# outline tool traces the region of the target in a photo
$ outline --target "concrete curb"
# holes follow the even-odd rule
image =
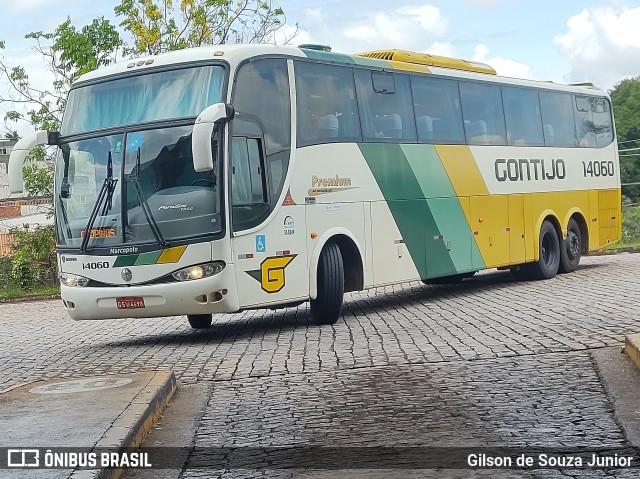
[[[104,448],[135,448],[139,447],[147,434],[158,419],[177,388],[174,372],[170,371],[157,371],[149,382],[139,393],[105,433],[93,449]],[[68,479],[118,479],[125,470],[121,468],[115,469],[104,468],[99,470],[75,470]]]
[[[640,333],[633,334],[625,335],[625,346],[623,350],[627,355],[631,358],[638,368],[640,368]]]

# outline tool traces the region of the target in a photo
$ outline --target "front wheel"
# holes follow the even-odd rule
[[[344,272],[342,256],[340,249],[336,243],[328,243],[323,249],[320,255],[317,273],[317,295],[316,299],[310,301],[310,308],[312,317],[315,323],[320,324],[332,324],[336,323],[340,316],[342,306],[344,291]]]
[[[562,242],[559,272],[563,273],[567,273],[575,271],[579,265],[582,251],[582,241],[580,229],[577,222],[572,218],[568,223],[566,239]]]
[[[212,314],[197,314],[195,315],[188,315],[187,318],[191,327],[195,329],[206,329],[211,327],[212,323]]]

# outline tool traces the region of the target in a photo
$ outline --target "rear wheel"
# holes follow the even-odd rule
[[[535,279],[549,279],[555,277],[558,271],[560,262],[560,245],[558,235],[554,226],[548,221],[544,221],[540,230],[539,243],[539,260],[530,265],[531,271],[531,276]]]
[[[332,324],[336,323],[340,316],[342,306],[344,291],[344,272],[342,256],[340,249],[336,243],[328,243],[323,249],[320,255],[317,273],[317,297],[310,302],[311,315],[314,321],[318,324]]]
[[[192,328],[197,329],[206,329],[211,327],[212,323],[212,314],[197,314],[195,315],[188,315],[187,318]]]
[[[582,239],[580,229],[577,222],[572,218],[568,223],[566,239],[561,243],[561,252],[559,272],[563,273],[567,273],[575,271],[579,265],[582,251]]]
[[[541,227],[539,239],[539,259],[537,262],[524,264],[513,267],[511,271],[514,277],[519,280],[546,279],[553,278],[557,273],[559,269],[561,252],[560,243],[555,227],[548,221],[544,221]]]

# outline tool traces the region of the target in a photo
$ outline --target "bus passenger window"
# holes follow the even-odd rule
[[[573,98],[569,93],[542,91],[539,94],[542,119],[545,136],[545,145],[550,146],[559,146],[572,147],[577,145],[574,115]]]
[[[544,142],[543,129],[538,96],[538,91],[531,89],[508,87],[503,87],[502,91],[504,106],[504,110],[507,133],[508,144],[522,146],[542,146]]]
[[[302,146],[327,142],[346,141],[359,141],[360,133],[352,68],[300,61],[295,62],[297,110],[298,119],[297,123],[298,145]]]
[[[601,147],[610,144],[613,138],[611,119],[608,102],[605,98],[601,98],[581,96],[575,96],[575,102],[576,108],[575,115],[578,146],[583,147]]]
[[[458,82],[454,80],[434,78],[411,76],[411,84],[418,138],[419,142],[439,144],[458,144],[464,142],[464,135],[458,87]]]
[[[380,141],[396,139],[406,142],[416,142],[416,133],[411,96],[409,75],[363,70],[356,70],[355,74],[363,136],[367,140],[375,140]]]
[[[495,85],[490,85],[468,82],[460,82],[460,91],[466,138],[469,144],[490,145],[506,145],[506,133],[500,88]]]
[[[597,147],[603,147],[609,145],[613,140],[613,131],[610,104],[606,98],[598,97],[589,98],[591,110],[593,115],[593,120],[595,131]]]

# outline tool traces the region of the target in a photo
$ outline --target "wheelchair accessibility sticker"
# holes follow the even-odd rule
[[[262,253],[266,252],[266,240],[265,235],[256,235],[256,252],[258,253]]]
[[[246,271],[246,273],[255,279],[260,283],[263,290],[268,293],[276,293],[282,290],[286,283],[285,278],[285,269],[297,255],[292,255],[269,257],[262,262],[259,270]]]

